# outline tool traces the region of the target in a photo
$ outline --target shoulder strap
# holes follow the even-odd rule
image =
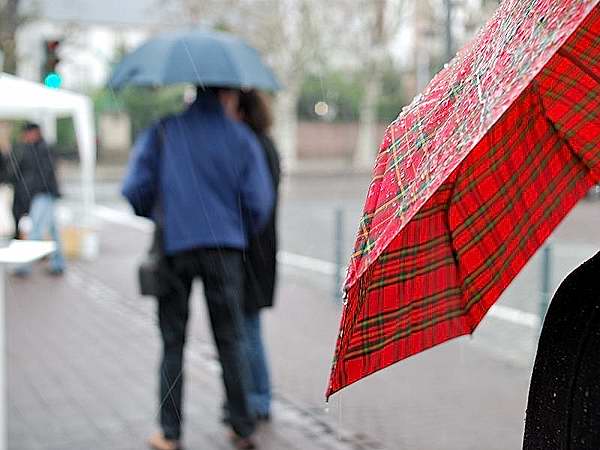
[[[159,182],[158,191],[158,199],[155,206],[156,215],[155,216],[155,228],[154,239],[156,244],[162,241],[162,236],[164,224],[164,216],[160,190],[160,184]],[[159,142],[158,143],[157,150],[159,153],[159,172],[160,170],[160,163],[166,140],[165,123],[165,119],[160,119],[156,126],[156,130]]]
[[[161,154],[166,141],[165,119],[164,118],[159,120],[156,126],[157,128],[157,132],[159,140],[159,144],[158,149]]]

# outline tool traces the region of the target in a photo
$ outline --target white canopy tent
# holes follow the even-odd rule
[[[87,96],[60,89],[53,89],[47,88],[41,84],[29,81],[0,72],[0,119],[27,119],[39,123],[46,135],[51,139],[55,138],[56,122],[57,118],[69,116],[73,118],[81,165],[82,194],[85,220],[91,220],[94,201],[94,179],[96,160],[96,142],[93,107],[91,100]]]

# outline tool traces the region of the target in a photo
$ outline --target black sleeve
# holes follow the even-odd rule
[[[1,161],[2,169],[2,182],[14,185],[19,181],[22,168],[22,159],[23,149],[16,147],[7,155],[1,155],[2,163]]]
[[[8,157],[3,154],[0,154],[0,183],[4,184],[9,182],[9,164]]]
[[[280,157],[274,143],[270,137],[266,135],[262,135],[260,139],[261,143],[265,152],[267,161],[269,168],[270,173],[273,181],[273,186],[276,192],[280,182],[281,174]]]

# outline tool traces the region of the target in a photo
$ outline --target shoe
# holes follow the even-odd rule
[[[223,407],[222,411],[223,413],[221,417],[221,421],[223,424],[231,426],[231,419],[229,410],[227,407]]]
[[[52,268],[47,270],[47,274],[51,276],[58,277],[64,275],[64,269],[61,268],[61,269]]]
[[[176,440],[166,439],[162,433],[158,432],[149,437],[148,444],[153,450],[182,450],[182,447],[180,446],[180,442]]]
[[[31,276],[31,270],[23,269],[17,269],[12,272],[12,276],[22,279],[23,279],[27,278]]]
[[[232,440],[234,445],[237,450],[251,450],[258,449],[254,441],[251,436],[245,437],[238,436],[234,431],[232,434]]]
[[[271,420],[271,416],[269,412],[265,413],[258,413],[256,416],[257,423],[258,422],[264,422],[264,423],[272,421]]]

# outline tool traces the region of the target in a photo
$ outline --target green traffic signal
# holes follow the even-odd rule
[[[58,88],[62,85],[62,80],[56,69],[57,65],[61,62],[58,53],[61,41],[57,39],[43,41],[44,49],[44,58],[41,67],[41,79],[46,86],[52,88]]]
[[[44,85],[49,88],[57,89],[61,87],[62,81],[62,77],[61,79],[60,75],[55,72],[49,72],[44,79]]]

